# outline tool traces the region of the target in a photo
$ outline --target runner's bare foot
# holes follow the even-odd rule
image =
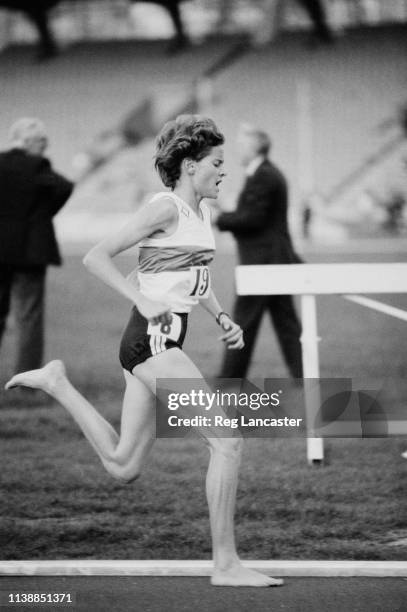
[[[40,389],[48,393],[52,394],[58,381],[59,380],[65,377],[65,367],[62,361],[58,360],[54,360],[45,365],[43,368],[29,371],[18,374],[12,377],[5,385],[5,389],[9,389],[20,386],[35,389]]]
[[[256,571],[248,569],[239,564],[227,570],[215,570],[210,582],[214,586],[229,586],[262,587],[267,587],[280,586],[284,584],[283,580],[270,577]]]

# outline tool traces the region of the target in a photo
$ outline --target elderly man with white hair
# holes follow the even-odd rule
[[[287,181],[282,173],[269,158],[271,142],[268,134],[254,126],[242,124],[237,135],[237,152],[246,175],[243,187],[239,195],[236,210],[232,212],[222,212],[216,222],[220,231],[230,231],[236,240],[240,264],[245,265],[280,264],[302,263],[302,261],[295,251],[290,236],[287,217],[288,209],[288,192]],[[245,345],[242,350],[225,352],[220,378],[244,378],[248,372],[258,330],[264,313],[270,315],[284,358],[292,377],[302,379],[303,373],[300,338],[301,334],[301,325],[296,313],[292,295],[237,296],[234,305],[233,318],[245,332]]]
[[[49,142],[43,122],[34,118],[21,118],[10,127],[10,148],[0,153],[0,344],[11,304],[14,312],[18,342],[16,372],[41,367],[43,348],[44,291],[47,265],[60,265],[61,259],[54,231],[52,218],[66,202],[70,196],[73,186],[71,182],[53,170],[49,160],[43,156]]]

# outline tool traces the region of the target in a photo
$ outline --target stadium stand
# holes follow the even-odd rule
[[[246,48],[246,52],[223,64],[219,61],[235,47],[236,37],[225,36],[192,47],[189,51],[173,57],[164,55],[165,43],[158,41],[83,42],[76,44],[52,63],[40,66],[31,64],[29,47],[9,47],[0,54],[0,79],[5,85],[2,92],[1,140],[5,138],[7,127],[16,116],[31,114],[42,116],[49,126],[53,144],[52,155],[58,168],[74,176],[83,161],[83,154],[101,134],[114,133],[128,115],[147,99],[151,99],[155,126],[180,109],[189,96],[198,77],[213,72],[210,68],[217,64],[219,68],[211,77],[212,98],[201,104],[200,110],[214,116],[227,135],[226,154],[228,175],[223,192],[223,202],[232,201],[241,181],[241,171],[234,159],[234,134],[239,120],[261,124],[273,137],[275,158],[287,174],[290,182],[294,216],[297,221],[303,195],[299,183],[297,86],[300,80],[308,81],[311,96],[312,150],[315,190],[327,199],[344,180],[395,137],[395,127],[385,131],[379,127],[395,117],[406,100],[405,81],[407,62],[405,25],[352,28],[331,47],[308,48],[303,32],[285,32],[270,46],[259,49]],[[79,187],[72,203],[64,214],[67,218],[78,211],[100,215],[114,204],[116,213],[127,213],[157,185],[152,168],[153,142],[147,139],[137,147],[123,149]],[[381,172],[375,174],[385,192],[393,188],[383,184],[391,174],[385,164],[398,165],[405,154],[403,144],[380,161]],[[362,191],[370,187],[364,178],[355,191]]]

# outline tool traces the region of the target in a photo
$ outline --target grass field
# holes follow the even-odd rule
[[[82,434],[61,407],[50,405],[26,408],[11,395],[0,394],[2,484],[1,509],[1,559],[99,558],[103,559],[208,558],[211,550],[204,487],[206,449],[196,440],[158,440],[141,479],[132,485],[120,485],[107,476]],[[312,469],[305,464],[305,440],[247,440],[237,502],[237,535],[240,551],[245,558],[323,559],[334,558],[363,559],[406,559],[406,546],[389,546],[393,541],[407,536],[405,495],[407,464],[399,455],[407,446],[406,439],[330,440],[326,443],[327,465]],[[123,378],[117,358],[118,341],[130,307],[84,271],[78,257],[68,257],[63,268],[50,271],[48,289],[48,357],[64,358],[72,380],[117,427],[119,423]],[[406,324],[331,296],[318,299],[322,375],[394,380],[394,402],[406,402],[400,391],[407,374],[406,355]],[[207,375],[215,374],[221,357],[217,328],[203,310],[194,311],[185,348]],[[255,377],[282,377],[287,375],[268,320],[260,335],[251,373]],[[232,277],[233,257],[220,254],[214,266],[215,287],[225,309],[230,308],[233,294]],[[308,261],[360,260],[393,261],[407,260],[405,253],[388,255],[358,256],[308,255]],[[12,373],[14,348],[12,325],[1,349],[0,383]],[[407,296],[386,296],[385,301],[407,308]],[[121,258],[120,265],[126,268],[132,265],[128,258]]]

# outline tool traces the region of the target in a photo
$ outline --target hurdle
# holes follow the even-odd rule
[[[320,405],[319,387],[307,379],[320,379],[319,361],[316,295],[338,295],[361,305],[407,321],[407,312],[369,298],[358,295],[360,293],[407,293],[407,263],[335,263],[333,264],[297,264],[237,266],[235,273],[236,287],[238,295],[299,295],[301,300],[301,311],[302,333],[301,338],[304,378],[305,411],[307,424],[307,459],[309,464],[321,464],[324,459],[323,439],[316,436],[312,426]]]

